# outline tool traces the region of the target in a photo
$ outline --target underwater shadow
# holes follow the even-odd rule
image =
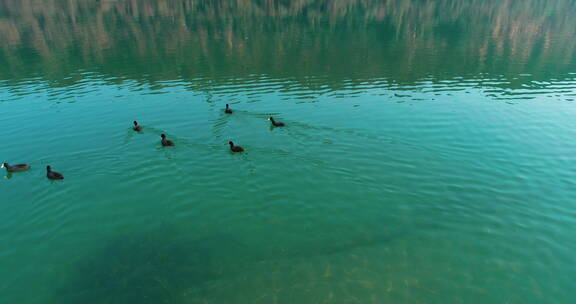
[[[275,261],[297,259],[341,254],[363,248],[385,246],[395,239],[404,236],[405,231],[396,231],[380,232],[368,235],[342,239],[337,238],[312,241],[279,249],[262,248],[261,239],[252,241],[242,240],[233,235],[225,234],[202,238],[191,237],[186,233],[172,229],[160,229],[125,234],[109,240],[74,263],[66,280],[56,288],[53,297],[53,303],[111,304],[142,303],[187,303],[194,302],[194,298],[202,295],[223,280],[229,280],[238,275],[244,274],[254,264],[269,261]]]
[[[232,236],[224,235],[207,238],[195,239],[161,231],[128,234],[108,241],[103,247],[85,256],[75,264],[67,282],[56,290],[54,303],[80,303],[84,304],[97,303],[119,304],[124,303],[186,303],[186,295],[191,291],[224,276],[227,271],[233,268],[229,261],[234,261],[225,257],[231,255],[237,242]]]

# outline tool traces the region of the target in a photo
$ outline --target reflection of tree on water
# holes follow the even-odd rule
[[[37,76],[63,84],[75,80],[73,74],[80,70],[102,73],[106,76],[150,82],[178,79],[186,79],[205,83],[206,87],[217,86],[226,80],[256,75],[294,79],[305,85],[309,76],[323,77],[322,84],[337,86],[344,80],[384,78],[403,83],[431,77],[443,79],[486,73],[511,79],[522,73],[531,73],[537,80],[549,80],[571,70],[576,52],[576,40],[556,38],[576,36],[575,18],[576,8],[571,0],[481,1],[358,0],[338,1],[258,1],[145,0],[139,1],[43,1],[40,7],[32,0],[7,0],[0,2],[0,66],[0,79],[19,79]]]

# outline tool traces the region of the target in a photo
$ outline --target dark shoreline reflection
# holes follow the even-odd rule
[[[275,79],[290,79],[304,87],[325,86],[338,89],[346,82],[386,81],[392,83],[409,84],[425,79],[436,81],[456,78],[501,79],[506,83],[486,86],[520,88],[534,81],[546,82],[574,78],[576,46],[576,7],[571,0],[531,0],[521,1],[471,0],[455,1],[451,0],[423,1],[418,0],[280,1],[247,0],[243,1],[206,0],[72,1],[38,0],[5,0],[0,3],[0,78],[11,85],[37,76],[55,86],[70,85],[82,80],[86,72],[99,75],[104,79],[131,80],[147,83],[174,80],[181,80],[213,86],[223,85],[260,75]]]

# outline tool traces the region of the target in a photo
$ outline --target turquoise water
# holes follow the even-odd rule
[[[0,303],[572,303],[575,277],[576,228],[576,106],[576,7],[572,1],[279,1],[48,1],[1,1],[0,6],[0,151],[2,162],[31,164],[32,170],[0,178]],[[44,176],[46,164],[65,175],[65,181],[50,181]],[[226,143],[231,140],[245,148],[245,154],[231,154]],[[161,132],[177,143],[173,149],[160,146]],[[287,124],[285,128],[270,128],[270,115]],[[137,119],[145,130],[137,134],[130,127]],[[231,116],[223,113],[226,102],[236,111]]]

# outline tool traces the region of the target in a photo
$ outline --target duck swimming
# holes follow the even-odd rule
[[[279,122],[275,121],[273,117],[269,117],[271,118],[267,119],[271,121],[273,126],[278,127],[282,127],[286,125],[282,122]]]
[[[229,141],[230,149],[233,152],[242,152],[245,150],[240,146],[235,146],[233,142],[231,141]]]
[[[47,166],[47,178],[49,179],[56,180],[60,180],[64,179],[63,175],[57,172],[55,172],[51,170],[51,166]]]
[[[138,122],[136,121],[132,122],[134,123],[134,125],[133,129],[136,131],[140,132],[142,129],[142,128],[139,124],[138,126]]]
[[[5,169],[9,172],[17,172],[24,171],[30,169],[31,166],[27,164],[22,164],[12,165],[14,166],[7,164],[9,163],[3,163],[0,167],[1,168],[7,168]]]
[[[233,112],[229,107],[229,104],[226,104],[226,106],[225,113],[230,114],[234,113]]]
[[[161,138],[162,138],[161,142],[163,146],[174,146],[174,142],[170,140],[168,140],[167,141],[166,136],[165,134],[161,134]]]

